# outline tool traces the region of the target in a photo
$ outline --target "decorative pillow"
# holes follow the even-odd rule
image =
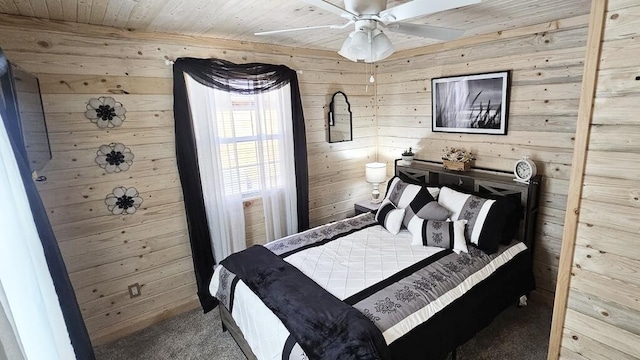
[[[512,240],[516,238],[519,228],[520,222],[523,217],[523,210],[521,205],[512,200],[507,201],[497,200],[499,204],[503,205],[504,211],[507,215],[506,224],[503,231],[501,243],[505,245],[511,244]]]
[[[408,229],[413,234],[411,245],[420,245],[441,247],[447,249],[452,249],[457,255],[461,252],[468,253],[465,236],[465,228],[468,220],[448,221],[428,220],[422,219],[418,217],[414,217],[409,224]]]
[[[403,209],[397,209],[394,204],[387,200],[383,201],[376,214],[375,219],[377,222],[394,235],[398,234],[402,224],[404,218],[405,210]]]
[[[496,252],[499,244],[504,241],[503,237],[507,235],[513,227],[512,220],[508,215],[508,210],[507,206],[508,202],[489,199],[456,191],[444,186],[441,190],[438,203],[452,212],[451,216],[451,220],[468,220],[465,232],[465,236],[467,240],[488,254]]]
[[[424,184],[419,183],[419,182],[412,179],[408,179],[409,181],[406,180],[406,176],[401,177],[395,176],[388,181],[386,191],[385,198],[388,198],[390,194],[392,189],[393,189],[398,185],[403,189],[408,185],[412,185],[408,188],[415,189],[425,187]],[[426,188],[434,199],[437,199],[440,189],[439,187],[431,187],[427,186]],[[417,191],[416,189],[412,191]]]
[[[387,193],[385,200],[391,201],[399,208],[405,209],[405,216],[402,224],[407,227],[412,218],[417,215],[421,218],[431,220],[445,220],[449,217],[450,213],[447,209],[438,204],[432,194],[432,190],[429,188],[407,183],[396,177],[390,184]],[[438,193],[440,188],[431,188],[436,189]]]
[[[494,205],[496,216],[504,216],[505,218],[501,239],[501,243],[505,245],[510,244],[513,240],[519,236],[518,232],[520,228],[520,223],[524,216],[523,211],[523,207],[519,200],[510,197],[488,194],[474,194],[475,195],[484,198],[492,199],[496,201]]]

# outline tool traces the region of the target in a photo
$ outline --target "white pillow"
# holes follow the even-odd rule
[[[428,220],[422,219],[416,216],[409,222],[408,229],[413,235],[411,245],[435,246],[453,250],[457,255],[461,252],[469,253],[466,245],[465,232],[465,227],[468,220],[448,221],[444,221]]]
[[[395,235],[399,233],[404,217],[405,213],[405,209],[397,209],[395,205],[387,199],[382,202],[376,214],[375,219],[377,222],[390,232]]]

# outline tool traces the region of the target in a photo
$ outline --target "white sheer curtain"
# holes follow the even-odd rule
[[[224,174],[220,149],[220,140],[217,134],[218,122],[216,116],[216,105],[215,96],[212,89],[198,83],[190,77],[186,77],[190,108],[192,115],[194,131],[197,145],[198,161],[206,212],[215,260],[219,261],[231,254],[246,248],[245,235],[245,226],[242,196],[240,192],[225,192],[225,182],[234,182],[233,177],[239,176],[237,172],[231,172]]]
[[[266,241],[269,242],[297,232],[297,195],[294,160],[293,127],[292,123],[290,86],[288,85],[280,89],[258,96],[258,112],[257,120],[263,129],[259,133],[259,154],[262,166],[261,187],[261,196],[263,200],[263,208],[265,219]],[[268,141],[267,135],[276,132],[281,135],[278,142]],[[271,121],[273,116],[277,117],[276,121]],[[277,126],[278,130],[270,128]]]
[[[4,124],[0,117],[0,197],[8,206],[0,207],[0,228],[2,232],[0,239],[0,312],[0,351],[0,356],[4,352],[9,359],[76,359],[66,326],[33,217],[26,193]]]
[[[188,94],[198,152],[198,159],[203,193],[215,257],[218,261],[234,252],[244,249],[246,244],[243,200],[262,198],[264,211],[266,242],[297,232],[297,205],[290,94],[289,86],[268,93],[256,95],[236,95],[207,87],[186,76]]]

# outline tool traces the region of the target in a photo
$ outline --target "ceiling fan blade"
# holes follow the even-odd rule
[[[358,15],[350,12],[333,4],[323,0],[301,0],[307,3],[336,14],[348,19],[352,19]]]
[[[380,13],[379,16],[383,21],[400,21],[411,18],[425,15],[468,5],[480,3],[482,0],[440,0],[436,1],[432,0],[414,0],[385,10]]]
[[[327,28],[336,29],[341,29],[345,28],[350,25],[353,24],[353,21],[350,21],[343,25],[325,25],[306,27],[298,28],[294,28],[278,30],[259,32],[254,33],[254,35],[268,35],[288,32],[308,30]]]
[[[462,30],[446,28],[420,24],[416,24],[400,22],[386,24],[386,28],[391,31],[411,35],[447,41],[455,39],[463,35],[464,31]]]

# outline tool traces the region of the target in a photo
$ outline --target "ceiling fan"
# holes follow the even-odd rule
[[[380,28],[394,32],[440,40],[452,40],[462,35],[464,31],[460,30],[413,23],[401,22],[404,20],[454,8],[480,3],[482,0],[413,0],[391,8],[387,9],[387,0],[344,0],[345,9],[324,0],[301,0],[325,10],[337,14],[349,21],[342,25],[327,25],[259,32],[254,35],[268,35],[286,32],[326,28],[343,29],[355,23],[355,30],[349,34],[338,53],[343,56],[353,61],[362,61],[369,63],[385,59],[395,51],[390,40]]]

